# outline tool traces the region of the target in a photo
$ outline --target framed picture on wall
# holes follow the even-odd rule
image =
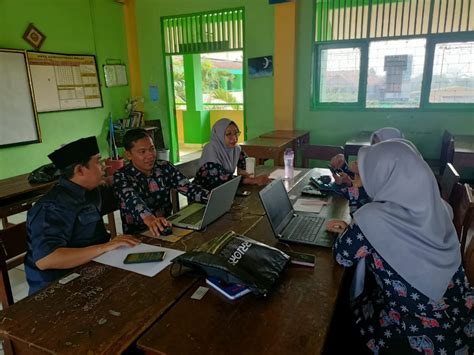
[[[271,77],[273,74],[273,60],[272,56],[262,56],[264,57],[248,58],[248,72],[249,78]]]
[[[41,46],[46,38],[46,36],[41,32],[31,23],[30,23],[27,28],[23,36],[23,39],[32,46],[35,50],[39,50]]]

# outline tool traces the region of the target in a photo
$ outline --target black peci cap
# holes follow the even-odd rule
[[[63,169],[73,164],[82,162],[99,153],[99,150],[96,137],[92,136],[90,137],[84,138],[74,141],[63,146],[48,155],[49,158],[54,164],[58,169]]]

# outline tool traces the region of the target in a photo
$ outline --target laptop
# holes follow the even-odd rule
[[[292,205],[282,180],[279,179],[272,182],[260,191],[259,195],[269,221],[276,238],[280,241],[285,242],[290,242],[327,247],[332,247],[334,236],[327,232],[325,228],[326,219],[313,213],[300,212],[296,213]]]
[[[213,189],[210,193],[207,204],[193,203],[166,219],[175,226],[188,229],[200,230],[208,225],[227,212],[231,208],[241,177],[242,176],[237,176],[229,181]]]

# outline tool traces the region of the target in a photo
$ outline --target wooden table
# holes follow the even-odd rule
[[[187,293],[197,281],[196,277],[184,276],[172,279],[167,268],[152,278],[93,262],[90,262],[75,270],[81,277],[65,285],[54,283],[45,289],[20,301],[0,313],[0,335],[10,340],[16,354],[53,353],[66,354],[75,353],[113,354],[122,352],[134,344],[141,334],[152,325]],[[259,202],[257,187],[249,186],[252,194],[245,198],[237,198],[231,211],[210,225],[202,232],[194,232],[175,244],[171,244],[154,239],[142,237],[148,243],[183,250],[190,250],[232,229],[238,233],[246,233],[256,225],[263,217],[262,211],[255,208]],[[299,176],[288,182],[290,187],[300,180]],[[266,173],[268,168],[259,169],[256,173]]]
[[[241,143],[242,149],[246,152],[248,156],[255,157],[257,161],[256,164],[259,165],[263,164],[265,160],[269,159],[273,159],[275,163],[274,165],[284,165],[283,158],[284,152],[286,148],[293,148],[293,138],[263,138],[259,137],[257,138],[251,139]]]
[[[284,273],[275,287],[265,299],[249,295],[235,301],[228,300],[212,289],[199,301],[190,298],[196,287],[205,285],[203,281],[193,286],[170,311],[165,314],[136,344],[148,354],[194,354],[199,353],[222,354],[321,354],[328,333],[343,279],[343,268],[337,265],[333,258],[331,249],[297,245],[278,244],[274,237],[267,219],[263,218],[246,235],[252,238],[280,248],[312,253],[316,255],[316,268],[290,266]],[[347,202],[343,200],[330,198],[331,204],[320,211],[323,216],[337,218],[348,218]],[[290,192],[290,196],[297,195],[308,181],[307,175]],[[324,170],[312,170],[311,175]]]
[[[28,210],[34,202],[35,202],[54,185],[56,181],[46,183],[32,184],[28,183],[28,178],[29,174],[24,174],[22,175],[16,176],[0,180],[0,216],[1,217],[4,229],[8,224],[7,217],[24,211]]]
[[[454,141],[454,151],[453,164],[456,168],[461,167],[474,167],[474,135],[453,135]]]
[[[344,153],[346,161],[348,161],[349,156],[353,155],[357,156],[358,151],[361,147],[370,145],[370,139],[372,132],[368,131],[361,131],[355,136],[346,141],[344,147]]]
[[[289,138],[293,140],[293,149],[296,153],[298,147],[303,144],[309,144],[310,138],[310,132],[302,130],[274,130],[276,131],[271,131],[263,134],[258,137],[263,138]]]

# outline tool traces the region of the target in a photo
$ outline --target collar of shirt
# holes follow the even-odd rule
[[[130,161],[127,166],[127,169],[130,175],[134,176],[137,178],[143,178],[147,179],[151,177],[157,177],[161,175],[162,175],[162,170],[159,164],[158,164],[156,160],[152,169],[152,172],[150,176],[147,176],[133,165],[134,164]]]
[[[59,185],[67,189],[73,195],[78,198],[82,200],[86,200],[86,194],[88,190],[77,184],[69,180],[64,178],[60,178],[59,183]]]

